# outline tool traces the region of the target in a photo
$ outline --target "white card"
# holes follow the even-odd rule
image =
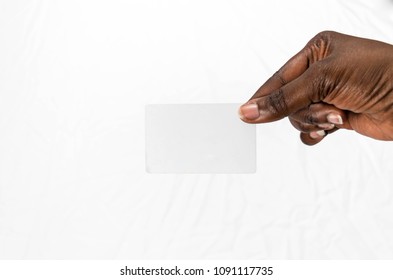
[[[254,173],[256,169],[256,125],[246,124],[240,120],[237,113],[240,104],[152,104],[146,106],[146,171],[150,173]]]

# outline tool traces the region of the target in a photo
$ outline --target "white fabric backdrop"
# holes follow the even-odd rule
[[[304,146],[287,120],[258,126],[258,172],[252,175],[155,175],[144,173],[144,105],[150,103],[222,103],[246,101],[264,81],[318,32],[328,29],[393,43],[393,1],[317,1],[313,0],[245,1],[119,1],[1,0],[0,5],[0,258],[33,259],[102,259],[235,258],[312,259],[393,258],[393,143],[375,141],[341,130],[314,147]]]

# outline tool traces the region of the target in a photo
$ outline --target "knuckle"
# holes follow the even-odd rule
[[[299,122],[291,118],[289,118],[290,121],[294,128],[301,132],[306,133],[310,133],[308,132],[314,131],[316,130],[316,126],[301,122]]]
[[[306,47],[307,53],[309,59],[309,63],[312,64],[318,61],[322,60],[328,56],[331,50],[330,46],[333,39],[332,39],[334,32],[330,31],[322,31],[312,38],[308,43]]]
[[[314,112],[308,111],[307,112],[304,116],[304,122],[310,124],[318,124],[319,122],[318,118],[312,113]]]
[[[280,83],[282,87],[283,86],[287,84],[287,82],[284,78],[282,74],[281,70],[276,71],[273,75],[273,78],[277,79]]]
[[[301,132],[308,133],[316,130],[315,126],[303,123],[300,123],[299,125],[299,129]]]
[[[267,103],[269,111],[274,115],[287,114],[288,112],[288,106],[287,102],[285,99],[284,90],[281,88],[269,95],[267,99]]]
[[[324,30],[320,32],[316,35],[319,36],[329,36],[333,33],[335,32],[328,30]]]
[[[324,30],[316,34],[315,36],[311,41],[317,42],[318,40],[319,42],[326,41],[324,42],[329,41],[333,38],[332,37],[336,34],[336,32],[328,30]]]
[[[312,73],[310,78],[312,90],[313,94],[311,98],[313,102],[318,102],[324,99],[327,95],[335,86],[331,77],[332,75],[332,71],[329,66],[325,61],[320,61],[312,66]]]

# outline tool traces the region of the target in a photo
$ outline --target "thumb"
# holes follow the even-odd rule
[[[239,115],[242,120],[248,123],[263,123],[277,121],[298,111],[303,108],[305,108],[311,104],[320,101],[320,93],[314,90],[314,86],[316,83],[312,82],[313,80],[311,76],[316,77],[313,71],[314,67],[311,67],[299,77],[291,82],[267,95],[250,100],[239,108]]]

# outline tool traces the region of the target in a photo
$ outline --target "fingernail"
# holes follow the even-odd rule
[[[309,134],[311,138],[315,139],[323,137],[327,134],[326,133],[324,130],[321,130],[317,131],[310,132],[310,134]]]
[[[317,126],[325,130],[330,130],[334,128],[335,126],[334,124],[327,123],[321,124],[320,124]]]
[[[334,114],[330,114],[327,116],[327,120],[331,123],[333,124],[337,124],[339,125],[343,124],[343,121],[340,115]]]
[[[254,103],[250,104],[248,104],[242,105],[239,109],[239,114],[240,118],[244,119],[253,120],[257,119],[260,115],[258,107],[258,105]]]

